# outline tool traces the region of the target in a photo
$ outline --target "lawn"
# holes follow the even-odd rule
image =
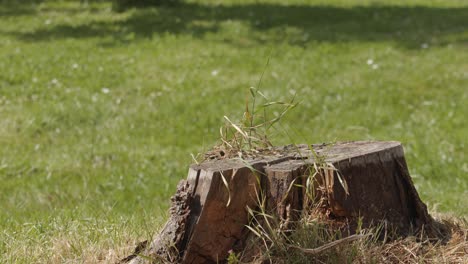
[[[241,120],[250,86],[258,88],[272,101],[289,100],[295,94],[299,105],[287,115],[269,136],[275,144],[332,142],[350,140],[397,140],[403,143],[409,168],[418,191],[430,210],[461,216],[468,215],[468,170],[467,151],[468,123],[468,3],[464,0],[385,0],[380,1],[346,0],[321,1],[317,0],[213,0],[187,1],[177,6],[151,7],[114,12],[110,2],[90,0],[88,6],[75,1],[0,1],[0,230],[0,263],[89,263],[114,261],[132,250],[136,242],[149,237],[164,221],[171,196],[178,181],[186,177],[188,165],[193,162],[190,154],[202,153],[216,143],[224,114],[234,120]],[[264,71],[261,87],[257,83]]]

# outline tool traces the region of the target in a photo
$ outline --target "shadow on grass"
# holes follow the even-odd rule
[[[19,1],[11,0],[0,0],[0,19],[3,17],[17,16],[26,15],[31,15],[35,14],[35,6],[43,2],[43,0],[23,0]]]
[[[112,40],[103,44],[108,45],[122,45],[138,39],[147,39],[164,34],[187,35],[202,39],[208,33],[215,33],[221,30],[223,23],[241,22],[250,29],[242,37],[253,43],[287,43],[293,45],[306,45],[310,42],[346,42],[365,41],[372,42],[391,41],[408,48],[419,48],[421,44],[430,41],[440,44],[462,42],[458,35],[465,35],[468,30],[468,7],[458,8],[407,7],[378,5],[374,6],[358,6],[347,8],[328,6],[317,6],[299,5],[291,6],[274,4],[211,5],[182,3],[174,7],[164,6],[133,10],[127,19],[119,21],[91,21],[85,24],[74,25],[64,24],[46,28],[40,28],[32,32],[7,32],[24,41],[46,41],[62,38],[85,38],[110,36]],[[239,44],[238,35],[224,36],[221,40],[234,44]]]

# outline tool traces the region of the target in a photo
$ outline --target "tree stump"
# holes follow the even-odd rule
[[[392,226],[399,234],[404,235],[414,230],[429,229],[434,225],[425,205],[420,199],[409,175],[402,146],[399,142],[362,142],[343,142],[332,144],[287,146],[261,151],[244,159],[236,158],[220,158],[207,161],[190,167],[187,179],[179,183],[177,193],[173,196],[169,220],[153,241],[144,249],[133,257],[128,257],[126,261],[133,264],[162,260],[167,262],[188,263],[224,263],[230,250],[241,250],[245,248],[245,243],[249,233],[249,214],[247,208],[255,209],[259,204],[259,198],[261,194],[265,197],[267,210],[287,224],[298,219],[306,205],[323,201],[324,216],[330,219],[345,219],[348,224],[357,223],[359,218],[364,227],[384,221],[386,225]],[[306,191],[306,186],[312,188],[316,195],[311,198]]]

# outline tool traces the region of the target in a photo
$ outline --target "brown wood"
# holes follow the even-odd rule
[[[349,226],[361,219],[365,227],[383,221],[397,230],[401,234],[432,226],[432,220],[416,191],[409,175],[402,147],[399,142],[343,142],[332,144],[313,145],[313,151],[306,145],[280,147],[261,152],[244,160],[234,158],[216,159],[190,166],[187,180],[180,183],[176,194],[172,199],[170,218],[158,235],[140,254],[152,258],[154,262],[161,261],[183,263],[223,263],[231,250],[241,251],[245,246],[249,231],[246,227],[249,223],[248,207],[254,209],[258,206],[258,194],[266,194],[267,210],[278,217],[282,222],[284,227],[290,228],[290,223],[298,219],[307,203],[323,201],[324,216],[330,219],[345,219]],[[307,196],[303,188],[317,164],[322,165],[326,164],[315,177],[313,184],[316,194],[313,201]],[[136,254],[129,262],[133,264],[151,262]],[[347,189],[341,184],[338,171],[347,185]]]

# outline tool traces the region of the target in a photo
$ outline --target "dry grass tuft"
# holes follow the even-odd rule
[[[361,253],[352,263],[367,263],[371,262],[384,263],[468,263],[468,225],[465,219],[443,218],[438,220],[446,227],[450,230],[451,236],[448,241],[430,241],[427,239],[421,240],[417,237],[413,236],[396,240],[382,245],[370,245],[362,249]]]
[[[233,158],[245,159],[254,158],[260,154],[274,154],[276,151],[269,139],[268,135],[271,128],[276,124],[292,109],[299,105],[295,101],[295,94],[289,102],[277,101],[272,101],[264,95],[261,91],[254,87],[251,87],[245,101],[245,109],[242,120],[238,123],[234,122],[228,117],[224,115],[225,124],[220,129],[220,136],[219,143],[214,146],[213,149],[202,155],[192,156],[196,163],[200,162],[198,158],[205,160]],[[263,72],[258,84],[259,88],[263,76]],[[277,110],[272,114],[267,112]]]
[[[390,241],[383,241],[379,239],[378,228],[365,230],[361,230],[360,234],[341,239],[342,234],[334,228],[322,223],[318,220],[310,218],[306,221],[299,222],[295,231],[289,237],[283,236],[284,240],[278,240],[256,252],[261,252],[252,263],[380,263],[468,263],[468,223],[466,219],[459,219],[445,215],[439,216],[436,220],[449,230],[450,236],[446,241],[438,240],[431,240],[423,235],[403,237]],[[240,261],[230,263],[244,263]]]

